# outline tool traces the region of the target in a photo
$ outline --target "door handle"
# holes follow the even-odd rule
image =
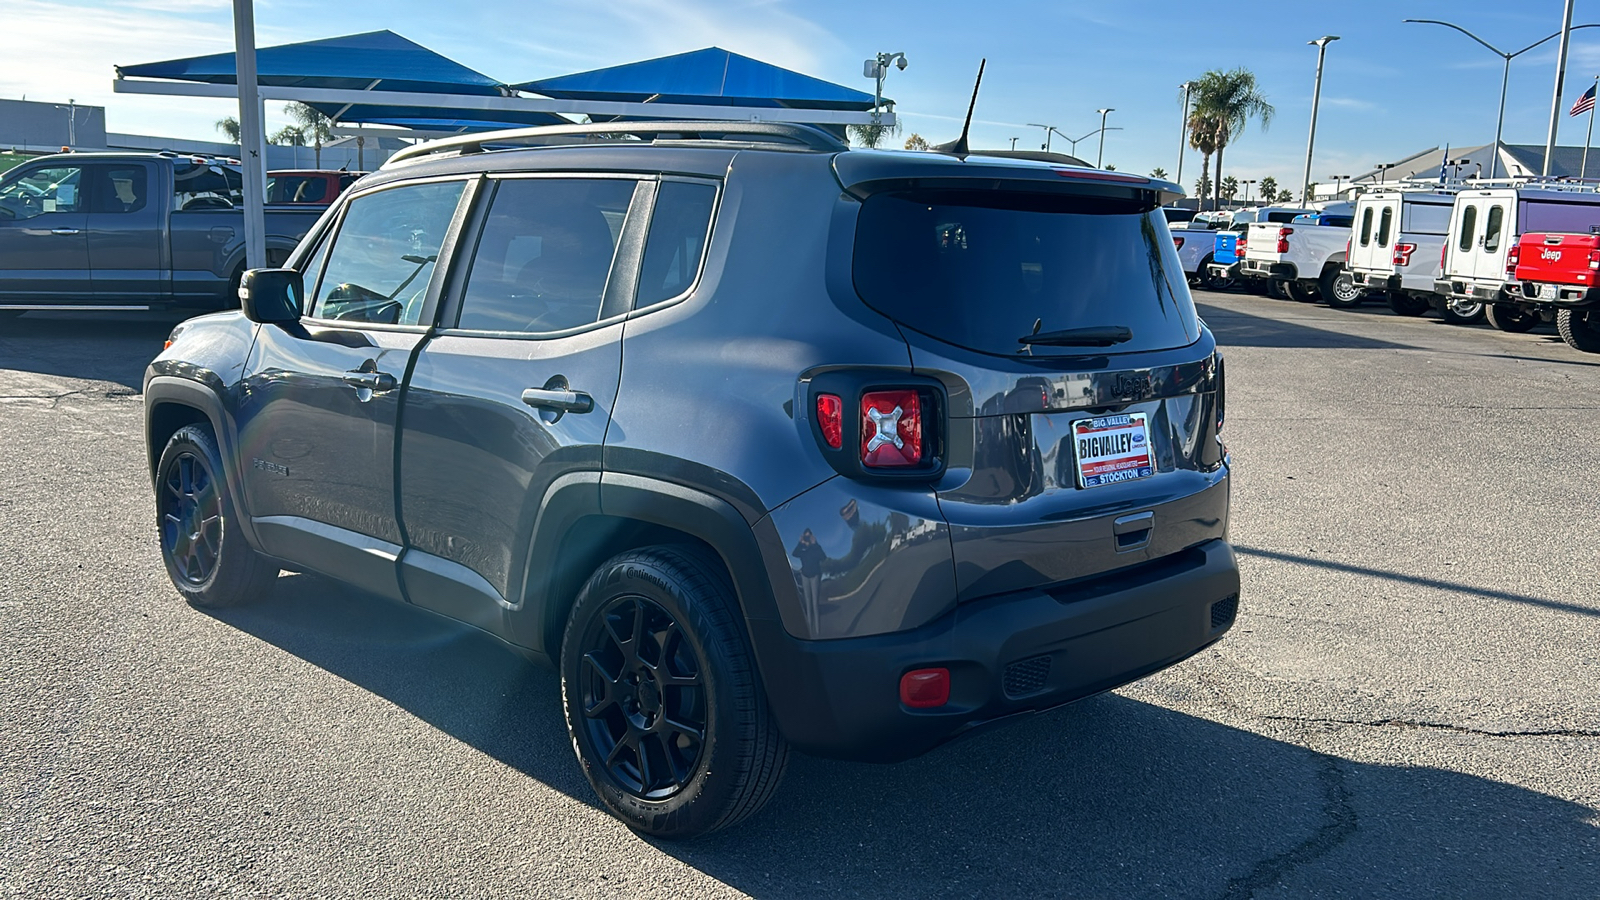
[[[81,230],[74,228],[67,228],[62,227],[58,228],[53,228],[50,233],[57,235],[78,235]]]
[[[542,388],[538,389],[531,388],[523,391],[521,396],[522,402],[531,407],[565,413],[589,413],[594,407],[593,399],[589,394],[580,391]]]
[[[344,373],[342,379],[345,383],[357,388],[364,388],[379,393],[390,391],[394,389],[397,383],[395,378],[391,374],[380,372],[368,372],[357,370]]]

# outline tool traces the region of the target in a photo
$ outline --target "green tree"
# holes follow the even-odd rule
[[[1230,202],[1234,200],[1238,193],[1239,189],[1239,184],[1236,178],[1231,175],[1221,180],[1219,187],[1219,195],[1224,199]]]
[[[1219,187],[1223,176],[1223,157],[1227,145],[1241,136],[1252,118],[1259,120],[1263,129],[1268,128],[1276,110],[1266,99],[1253,72],[1242,67],[1228,71],[1214,70],[1206,72],[1197,82],[1195,109],[1198,115],[1209,121],[1213,130],[1213,143],[1217,159],[1216,176]]]
[[[1190,146],[1202,153],[1202,174],[1197,184],[1197,208],[1202,211],[1206,209],[1206,199],[1210,191],[1212,182],[1209,176],[1211,155],[1216,151],[1215,138],[1216,127],[1214,121],[1196,111],[1191,115],[1189,132],[1190,138]]]
[[[219,120],[215,124],[216,129],[228,137],[231,142],[237,144],[242,142],[241,131],[241,127],[239,122],[234,116],[229,116]]]
[[[1287,189],[1280,189],[1277,194],[1275,202],[1282,204],[1293,202],[1293,193]]]
[[[905,142],[904,149],[909,150],[926,150],[930,149],[930,145],[927,140],[917,133],[912,133]]]
[[[1308,187],[1305,195],[1302,199],[1302,204],[1308,204],[1312,201],[1316,194],[1316,190],[1318,185],[1316,182],[1311,182]]]
[[[1274,202],[1279,189],[1275,178],[1270,175],[1261,179],[1259,187],[1259,197],[1265,202]]]
[[[892,126],[881,123],[877,123],[858,125],[851,125],[847,127],[848,133],[855,142],[864,148],[877,148],[886,138],[899,134],[900,128],[898,124]]]
[[[1150,177],[1164,180],[1169,177],[1163,167],[1156,167],[1150,172]]]
[[[315,168],[321,168],[320,154],[324,144],[332,139],[332,120],[321,112],[312,107],[300,102],[290,102],[285,105],[284,111],[315,148]],[[302,141],[298,146],[304,146],[306,142]]]

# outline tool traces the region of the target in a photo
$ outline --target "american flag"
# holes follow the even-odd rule
[[[1574,104],[1569,112],[1569,116],[1575,117],[1583,114],[1589,112],[1594,109],[1596,100],[1596,86],[1591,86]]]

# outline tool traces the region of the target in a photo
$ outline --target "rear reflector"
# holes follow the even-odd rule
[[[923,442],[922,403],[917,390],[870,391],[862,396],[860,407],[861,461],[866,468],[893,468],[914,467],[922,462]]]
[[[818,394],[816,401],[816,414],[819,427],[828,446],[833,449],[841,449],[843,425],[842,418],[842,402],[839,396],[831,394]]]
[[[908,707],[917,708],[933,708],[947,705],[950,695],[950,674],[947,668],[928,668],[910,671],[904,674],[900,682],[899,691],[901,702]]]

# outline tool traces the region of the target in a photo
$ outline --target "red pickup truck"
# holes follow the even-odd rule
[[[1585,234],[1555,233],[1527,233],[1509,250],[1508,267],[1514,279],[1508,294],[1521,301],[1513,304],[1522,314],[1553,314],[1561,337],[1575,349],[1593,353],[1600,352],[1600,286],[1600,233]]]
[[[268,173],[266,202],[274,204],[296,204],[326,206],[332,204],[336,198],[365,173],[340,170],[275,170]]]

